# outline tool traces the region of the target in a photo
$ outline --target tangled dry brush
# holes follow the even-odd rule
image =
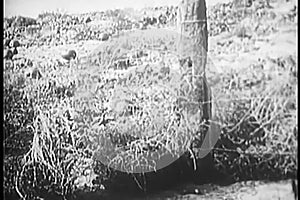
[[[181,104],[193,104],[184,98],[186,90],[180,90],[185,84],[183,76],[170,70],[176,63],[176,57],[169,52],[175,52],[174,36],[159,34],[127,33],[123,36],[114,37],[115,31],[101,28],[97,29],[112,36],[106,43],[92,53],[86,61],[77,63],[42,62],[36,72],[31,60],[26,55],[5,60],[4,81],[4,143],[5,147],[4,168],[4,188],[7,193],[16,192],[19,196],[30,199],[45,193],[51,193],[66,197],[80,187],[97,190],[109,187],[110,178],[117,172],[98,162],[99,152],[107,151],[103,144],[104,138],[110,138],[116,147],[114,157],[107,157],[110,165],[121,166],[130,171],[127,167],[144,164],[155,168],[155,163],[142,163],[144,153],[155,152],[155,149],[164,147],[175,154],[189,148],[196,135],[191,134],[202,130],[200,118],[192,117],[181,108]],[[217,170],[231,175],[235,180],[282,178],[295,177],[297,169],[297,139],[298,134],[296,113],[297,107],[297,70],[295,54],[290,56],[253,64],[245,70],[225,73],[214,90],[213,102],[215,109],[215,122],[221,126],[221,136],[213,151],[214,162]],[[68,43],[100,37],[100,33],[90,31],[90,26],[74,23],[79,17],[66,17],[58,14],[53,16],[62,20],[52,20],[59,25],[54,25],[56,34],[47,34],[48,28],[45,23],[37,33],[29,34],[18,29],[18,25],[11,25],[11,32],[5,34],[8,40],[20,39],[27,48],[43,45],[58,45],[60,41]],[[221,20],[213,15],[229,8],[233,3],[217,5],[209,16],[210,22],[210,35],[217,35],[224,31],[239,35],[236,31],[239,27],[238,23],[229,19],[237,19],[236,15],[240,15],[242,11],[226,12],[226,17]],[[65,33],[69,26],[85,37],[62,39],[59,34]],[[245,29],[241,36],[257,34],[256,30]],[[260,14],[269,17],[267,8],[259,7]],[[222,44],[219,51],[227,51],[222,46],[239,45],[233,41],[229,44]],[[264,67],[266,62],[271,63],[271,70]],[[253,16],[253,13],[248,14],[243,11],[243,17]],[[120,61],[131,57],[127,64]],[[265,29],[264,34],[273,29]],[[260,21],[256,26],[261,27]],[[94,19],[92,14],[89,19]],[[251,12],[257,12],[251,8]]]

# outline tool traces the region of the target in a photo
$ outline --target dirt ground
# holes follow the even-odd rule
[[[148,194],[136,196],[128,196],[125,194],[115,194],[117,193],[106,195],[104,196],[98,193],[87,193],[81,194],[77,196],[78,199],[87,200],[115,199],[128,199],[137,200],[141,199],[152,200],[160,200],[164,199],[169,200],[295,200],[294,193],[293,194],[291,180],[284,180],[286,181],[273,182],[251,181],[243,182],[239,182],[231,185],[225,186],[221,186],[210,184],[198,185],[185,185],[179,186],[169,190],[161,192],[156,192],[152,194]]]
[[[172,193],[172,191],[162,194],[158,194],[146,199],[155,199],[190,200],[232,200],[269,200],[273,199],[288,200],[294,200],[294,195],[292,189],[291,181],[287,181],[273,182],[266,183],[258,181],[249,181],[247,182],[243,182],[237,183],[227,186],[219,186],[207,184],[208,185],[195,186],[191,185],[180,189],[175,192],[177,193]]]

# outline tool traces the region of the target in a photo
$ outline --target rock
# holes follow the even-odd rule
[[[22,46],[21,45],[19,41],[17,40],[12,40],[10,43],[10,47],[15,48]]]
[[[251,38],[252,36],[252,34],[250,28],[245,26],[238,26],[235,30],[235,35],[240,38]]]
[[[18,53],[18,52],[17,48],[14,48],[13,53],[13,55],[17,55]]]
[[[66,54],[61,56],[66,60],[69,61],[76,58],[77,55],[75,50],[71,50]]]
[[[114,63],[113,67],[115,70],[119,70],[128,69],[128,68],[130,65],[130,60],[128,59],[120,59],[122,60],[118,60]]]
[[[4,44],[5,47],[9,47],[10,45],[11,39],[5,39]]]
[[[9,49],[5,49],[4,52],[4,59],[8,60],[12,60],[13,56],[14,56],[13,52]]]
[[[100,33],[99,38],[101,41],[107,41],[109,38],[109,34],[107,33]]]
[[[29,77],[33,79],[38,79],[42,78],[42,74],[41,73],[37,67],[35,67],[30,69],[26,72],[25,73],[26,77]]]
[[[88,23],[92,21],[90,17],[88,17],[85,19],[85,23]]]
[[[248,0],[244,1],[246,0],[242,1],[238,0],[234,0],[233,3],[236,8],[241,8],[250,7],[252,5],[253,1],[252,0]]]

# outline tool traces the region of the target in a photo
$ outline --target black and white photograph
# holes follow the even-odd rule
[[[3,200],[298,200],[298,1],[294,0],[3,0]]]

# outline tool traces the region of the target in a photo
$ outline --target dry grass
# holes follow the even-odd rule
[[[280,66],[273,64],[277,72],[262,70],[243,70],[243,73],[247,73],[248,80],[244,80],[245,86],[240,78],[237,82],[227,83],[232,86],[230,90],[216,91],[215,102],[216,100],[216,115],[223,131],[218,146],[214,151],[216,164],[220,170],[223,170],[238,179],[245,179],[252,178],[259,179],[272,178],[295,177],[297,169],[297,142],[298,138],[297,121],[297,103],[296,101],[297,79],[289,69],[288,64],[284,70]],[[258,79],[258,74],[263,74],[262,78]]]
[[[5,176],[4,186],[7,191],[15,190],[22,196],[29,199],[47,192],[51,192],[65,197],[76,189],[78,177],[84,176],[90,171],[95,170],[100,178],[97,188],[115,172],[102,165],[98,171],[94,168],[99,152],[108,151],[102,144],[109,138],[115,146],[113,157],[107,157],[111,166],[121,166],[126,171],[132,171],[131,167],[140,165],[145,154],[151,152],[161,147],[178,156],[188,148],[198,132],[202,129],[200,121],[201,112],[195,113],[182,109],[188,104],[193,108],[202,106],[186,99],[190,87],[187,80],[172,68],[176,63],[174,52],[176,52],[175,35],[160,30],[144,35],[138,32],[116,38],[103,45],[92,54],[87,62],[77,66],[58,66],[55,62],[41,67],[48,76],[38,80],[26,78],[16,66],[4,70],[4,110]],[[297,92],[297,65],[287,62],[288,58],[281,58],[282,62],[275,63],[272,70],[250,69],[223,75],[222,80],[214,89],[213,103],[215,107],[216,123],[220,124],[222,131],[221,138],[213,150],[215,163],[219,170],[231,175],[236,179],[288,178],[295,175],[297,168],[297,147],[298,135],[296,110],[298,105],[296,100]],[[125,70],[110,70],[113,63],[140,49],[148,53],[147,60],[137,61],[138,67]],[[143,164],[155,168],[155,163],[147,160]],[[163,56],[165,60],[159,60]]]

